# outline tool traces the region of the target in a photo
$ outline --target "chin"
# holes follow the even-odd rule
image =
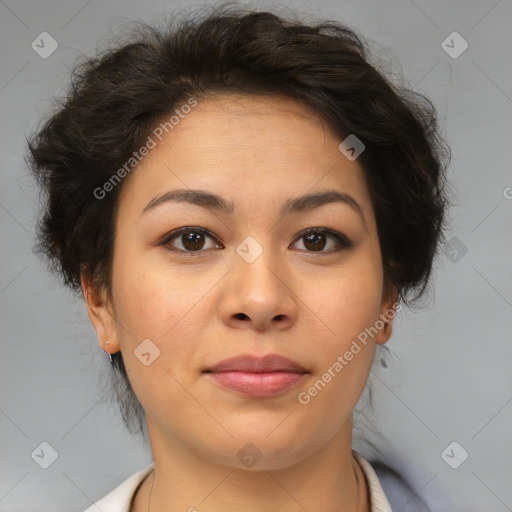
[[[297,437],[297,429],[289,429],[283,428],[278,434],[277,429],[269,435],[269,429],[262,431],[255,428],[238,431],[230,430],[234,437],[228,440],[224,439],[224,443],[211,444],[212,438],[207,439],[211,446],[205,448],[210,450],[207,456],[212,462],[225,465],[229,467],[254,471],[275,470],[285,469],[296,464],[313,453],[322,443],[314,439],[305,439]]]

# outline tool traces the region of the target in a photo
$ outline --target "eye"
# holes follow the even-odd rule
[[[192,256],[196,253],[204,252],[205,240],[207,238],[216,241],[207,231],[202,228],[194,227],[184,227],[173,231],[167,235],[161,244],[170,250],[180,252]],[[222,248],[218,242],[213,248]],[[171,242],[176,239],[178,240],[175,243],[179,245],[177,246]]]
[[[222,245],[216,242],[215,238],[205,229],[198,227],[183,227],[169,233],[159,244],[171,251],[178,252],[187,256],[195,256],[209,249],[223,249]],[[307,252],[320,253],[331,253],[353,247],[353,243],[345,236],[340,233],[324,228],[310,228],[298,234],[296,241],[302,241],[303,249],[299,249]],[[329,238],[335,242],[331,244],[331,249],[324,250],[328,244]],[[206,239],[211,239],[214,243],[207,248]]]
[[[298,234],[297,240],[301,241],[307,252],[311,252],[330,253],[353,247],[353,243],[343,234],[324,228],[311,228]],[[335,241],[335,248],[330,250],[325,251],[323,250],[328,244],[327,242],[329,238]]]

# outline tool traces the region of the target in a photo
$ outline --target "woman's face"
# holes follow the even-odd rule
[[[378,319],[390,309],[393,300],[383,301],[383,273],[375,218],[364,172],[357,159],[350,162],[338,148],[341,140],[310,110],[290,100],[274,97],[225,96],[200,102],[145,157],[123,185],[117,218],[112,277],[113,309],[100,305],[88,308],[101,341],[110,340],[109,351],[121,350],[133,389],[144,407],[152,440],[179,446],[213,462],[244,468],[244,451],[262,454],[258,469],[283,468],[305,458],[339,436],[349,437],[353,409],[365,385],[377,343],[386,342],[390,333]],[[302,370],[279,364],[271,368],[225,367],[211,373],[215,366],[233,356],[262,356],[281,355],[295,362]],[[154,200],[174,191],[196,191],[219,196],[220,200],[165,200]],[[330,196],[297,201],[302,196],[332,191]],[[185,232],[170,236],[171,232],[185,227]]]

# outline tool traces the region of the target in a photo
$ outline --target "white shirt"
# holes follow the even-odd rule
[[[143,480],[154,468],[154,464],[152,464],[137,472],[129,477],[108,494],[90,507],[84,512],[129,512],[132,499],[138,486]],[[360,465],[365,475],[369,489],[370,499],[370,512],[393,512],[375,472],[370,463],[356,452],[352,451]]]

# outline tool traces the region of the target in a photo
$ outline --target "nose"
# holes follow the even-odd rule
[[[224,322],[231,327],[242,329],[251,329],[262,332],[271,329],[285,330],[290,328],[296,320],[298,308],[297,297],[293,291],[293,279],[290,271],[286,269],[285,262],[279,262],[266,249],[254,261],[249,262],[238,256],[235,257],[234,266],[224,283],[223,297],[220,306],[220,313]]]

